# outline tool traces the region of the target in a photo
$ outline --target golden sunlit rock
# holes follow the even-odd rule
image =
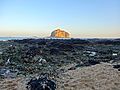
[[[56,29],[58,30],[54,30],[51,34],[51,37],[60,38],[69,38],[70,36],[71,35],[67,32],[63,30],[59,29]]]

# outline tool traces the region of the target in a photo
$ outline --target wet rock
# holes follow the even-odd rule
[[[120,71],[120,68],[117,70]]]
[[[107,44],[105,45],[104,43],[98,44],[97,41],[101,41],[102,40],[88,39],[90,40],[84,39],[28,39],[24,40],[15,40],[8,43],[9,42],[3,42],[5,43],[1,44],[0,45],[2,49],[1,51],[4,53],[0,54],[0,64],[3,69],[5,67],[3,66],[6,66],[10,68],[15,68],[19,70],[21,74],[22,73],[29,74],[33,73],[32,74],[44,72],[50,72],[55,73],[56,68],[59,68],[63,66],[63,65],[67,65],[73,63],[73,62],[78,64],[80,65],[71,67],[69,67],[69,70],[73,70],[77,68],[75,67],[88,66],[98,64],[101,62],[108,62],[108,64],[111,60],[111,64],[115,63],[116,62],[120,63],[120,47],[119,45]],[[9,63],[10,61],[10,64],[5,65],[5,63],[5,62]],[[83,64],[79,64],[82,60]],[[11,58],[10,59],[10,60],[7,59]],[[42,59],[42,60],[39,59],[43,58]],[[11,45],[13,46],[10,46]],[[2,48],[3,47],[5,48]]]
[[[95,56],[96,54],[96,52],[92,52],[91,51],[90,56]]]
[[[9,70],[5,69],[0,69],[0,75],[6,75],[4,74],[9,72]]]
[[[3,54],[2,50],[1,52],[0,50],[0,55]]]
[[[41,45],[46,45],[46,41],[40,41],[36,44]]]
[[[0,59],[0,66],[3,66],[4,64],[4,60],[2,59]]]
[[[77,67],[72,67],[67,70],[75,70],[76,68]]]
[[[86,48],[84,46],[74,45],[74,48],[78,50],[84,50]]]
[[[44,64],[48,62],[44,59],[42,57],[39,61],[39,63]]]
[[[96,60],[92,59],[94,60],[88,60],[88,63],[91,65],[101,64],[99,63],[101,62]]]
[[[30,90],[56,90],[56,85],[55,81],[54,81],[50,79],[48,79],[48,76],[44,75],[42,76],[38,77],[40,78],[31,79],[27,84],[27,89]]]
[[[116,53],[111,54],[114,56],[115,56],[119,55]]]
[[[58,55],[59,54],[59,50],[55,48],[51,49],[50,50],[50,54],[53,55]]]
[[[6,65],[10,64],[10,57],[5,64]]]
[[[11,78],[15,78],[17,76],[18,70],[6,69],[2,68],[4,69],[0,69],[0,76],[2,76],[8,78],[8,77]]]
[[[33,47],[29,47],[29,49],[26,54],[29,55],[33,56],[38,55],[42,54],[41,53],[41,50],[37,47],[35,46],[31,46]]]
[[[58,46],[59,50],[64,51],[74,51],[74,47],[72,45],[68,44],[62,44]]]
[[[96,52],[92,51],[85,51],[84,53],[89,55],[90,56],[95,56],[96,54]]]
[[[79,39],[75,39],[73,38],[69,41],[73,44],[79,45],[82,44],[91,44],[91,42],[87,40]]]
[[[55,48],[61,43],[57,41],[53,41],[48,44],[46,45],[49,47],[54,47]]]
[[[107,39],[103,40],[105,39],[101,40],[100,40],[95,43],[101,44],[110,45],[110,44],[113,45],[120,45],[120,40],[114,40],[116,39],[110,40],[105,40]]]
[[[119,72],[120,70],[120,64],[115,64],[117,65],[113,65],[113,68],[118,69]]]

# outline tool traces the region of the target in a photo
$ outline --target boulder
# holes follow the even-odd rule
[[[27,83],[27,89],[30,90],[56,90],[56,85],[55,81],[54,81],[50,79],[48,79],[48,76],[44,75],[41,77],[41,76],[37,79],[38,78],[32,79]]]

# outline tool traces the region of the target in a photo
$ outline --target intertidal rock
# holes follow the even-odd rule
[[[37,79],[38,78],[32,79],[30,80],[27,85],[28,85],[27,88],[29,90],[56,90],[56,83],[52,80],[48,79],[48,76],[44,75],[41,76],[41,77]]]

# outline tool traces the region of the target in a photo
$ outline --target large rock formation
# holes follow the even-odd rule
[[[63,30],[59,29],[56,30],[51,33],[51,37],[60,38],[69,38],[70,36],[71,35],[67,32]]]

